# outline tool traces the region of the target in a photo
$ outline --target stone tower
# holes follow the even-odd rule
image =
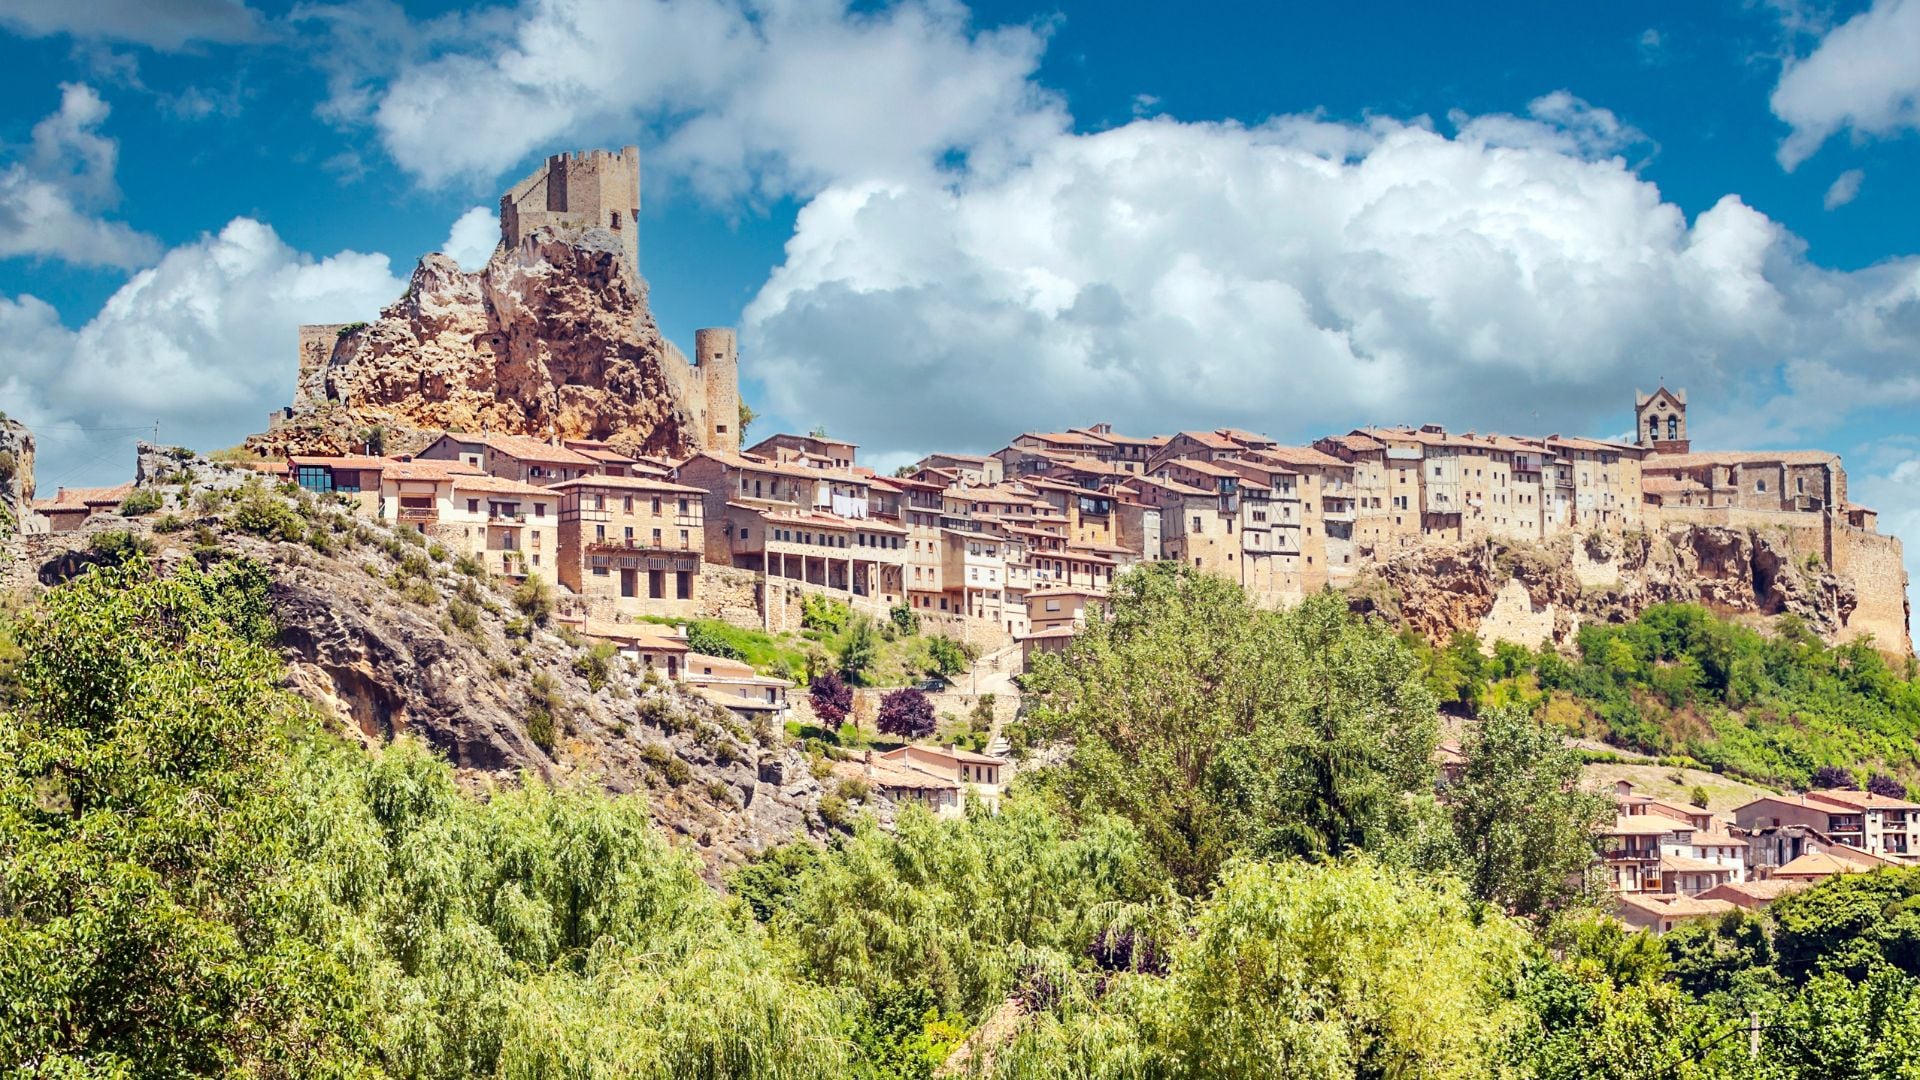
[[[1686,414],[1686,391],[1671,392],[1662,384],[1652,395],[1642,394],[1636,390],[1636,444],[1657,453],[1684,454],[1690,451]]]
[[[543,226],[583,229],[597,226],[608,229],[619,238],[630,270],[638,280],[638,233],[640,156],[637,146],[630,145],[617,152],[597,150],[551,155],[542,167],[510,188],[500,202],[500,223],[503,245],[515,248],[524,236]]]
[[[736,453],[740,450],[738,364],[736,332],[729,328],[696,329],[694,344],[695,375],[702,392],[705,408],[705,428],[703,444],[706,448]]]

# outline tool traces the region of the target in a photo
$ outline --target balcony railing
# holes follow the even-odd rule
[[[690,541],[686,542],[661,540],[657,541],[647,538],[604,537],[587,540],[588,547],[638,551],[677,552],[689,552],[699,550]]]
[[[403,524],[428,524],[437,523],[438,517],[437,509],[431,508],[419,508],[401,507],[398,512],[398,521]]]

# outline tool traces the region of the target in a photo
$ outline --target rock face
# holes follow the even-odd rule
[[[31,505],[35,495],[34,467],[35,459],[35,443],[31,431],[18,421],[0,414],[0,537],[17,532],[37,531],[33,528],[35,517]]]
[[[290,416],[248,445],[268,453],[330,453],[357,450],[370,427],[387,428],[387,452],[416,450],[440,430],[482,431],[607,440],[630,452],[681,453],[697,445],[701,426],[688,363],[660,334],[647,304],[645,284],[630,271],[618,238],[606,229],[562,230],[541,227],[512,247],[502,246],[483,270],[467,274],[449,257],[433,253],[420,260],[405,294],[369,324],[302,328],[300,374]]]
[[[1825,639],[1838,642],[1858,635],[1853,626],[1862,598],[1855,579],[1796,560],[1787,540],[1769,530],[1680,524],[1658,532],[1619,537],[1564,538],[1544,547],[1493,542],[1428,548],[1404,555],[1372,570],[1350,594],[1353,607],[1393,617],[1430,640],[1443,640],[1458,629],[1533,646],[1546,636],[1561,646],[1570,645],[1580,623],[1622,622],[1661,602],[1698,603],[1726,616],[1797,616]],[[1882,648],[1912,652],[1901,626],[1898,640],[1880,640]]]
[[[709,702],[645,682],[616,659],[597,690],[573,663],[585,650],[542,630],[523,641],[506,636],[503,616],[476,609],[477,627],[469,632],[451,628],[436,608],[401,600],[386,583],[331,560],[303,560],[277,565],[272,594],[291,686],[371,746],[410,732],[430,743],[474,783],[513,783],[525,772],[556,782],[586,781],[616,792],[644,792],[660,826],[689,840],[711,867],[724,868],[770,846],[824,830],[816,809],[822,789],[801,752],[783,743],[777,730],[758,731]],[[551,710],[552,747],[542,747],[530,733],[533,714]]]

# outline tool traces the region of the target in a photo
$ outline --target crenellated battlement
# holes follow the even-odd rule
[[[616,152],[600,149],[550,155],[540,168],[511,187],[501,198],[499,218],[503,245],[516,247],[526,235],[543,226],[580,229],[598,227],[610,230],[620,239],[630,270],[638,277],[638,234],[640,155],[637,146],[629,145]]]

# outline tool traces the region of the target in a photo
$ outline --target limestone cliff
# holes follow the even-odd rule
[[[646,286],[630,269],[618,238],[606,229],[562,230],[541,227],[513,246],[503,245],[483,269],[469,274],[444,254],[421,259],[404,294],[370,323],[302,328],[300,370],[290,416],[248,442],[253,449],[273,454],[357,451],[368,428],[386,428],[388,453],[416,450],[441,429],[603,439],[634,452],[678,453],[698,443],[702,419],[688,389],[687,361],[660,334],[647,303]]]
[[[35,443],[32,433],[20,422],[0,414],[0,537],[28,529],[33,515],[31,504],[35,496],[34,466],[35,462]]]
[[[1380,612],[1436,642],[1459,630],[1470,630],[1489,640],[1509,640],[1532,646],[1546,639],[1569,646],[1581,623],[1629,621],[1651,605],[1669,602],[1699,603],[1725,616],[1769,618],[1792,613],[1830,642],[1847,641],[1870,635],[1884,650],[1911,653],[1904,580],[1883,573],[1888,557],[1897,569],[1899,545],[1894,538],[1864,535],[1853,540],[1864,554],[1876,555],[1856,572],[1829,569],[1795,551],[1790,538],[1775,530],[1687,524],[1625,536],[1564,537],[1546,546],[1489,542],[1426,547],[1367,570],[1348,594],[1356,610]]]

